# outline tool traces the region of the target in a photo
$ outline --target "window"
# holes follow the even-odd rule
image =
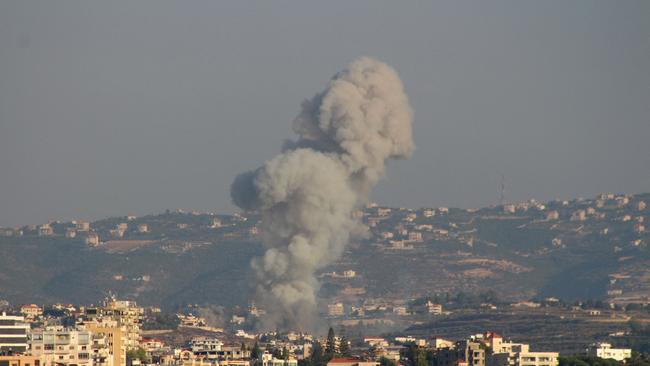
[[[54,350],[54,345],[52,344],[45,344],[44,346],[44,350]]]

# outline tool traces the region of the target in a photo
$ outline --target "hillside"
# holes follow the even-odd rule
[[[372,205],[354,214],[370,226],[369,238],[351,244],[343,259],[321,273],[323,297],[352,301],[371,298],[411,298],[492,292],[503,299],[514,300],[553,296],[565,299],[607,299],[614,302],[645,302],[650,296],[650,235],[644,227],[650,215],[643,203],[650,202],[650,194],[633,195],[603,195],[593,199],[539,203],[534,201],[475,210],[437,208],[403,209]],[[175,308],[191,303],[205,304],[246,305],[253,291],[252,274],[249,268],[251,258],[262,253],[255,215],[216,215],[201,213],[167,212],[162,214],[139,217],[116,217],[90,223],[72,222],[0,230],[0,298],[16,303],[35,302],[95,303],[111,292],[144,304]],[[89,240],[96,233],[100,242],[97,246]]]

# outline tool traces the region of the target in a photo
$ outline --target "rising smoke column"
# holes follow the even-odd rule
[[[330,264],[341,256],[350,238],[362,235],[365,231],[363,225],[352,217],[351,212],[366,202],[371,189],[384,174],[387,160],[409,158],[414,148],[412,137],[412,111],[401,81],[394,70],[385,64],[370,58],[360,58],[332,78],[324,91],[303,102],[301,111],[293,123],[293,130],[300,137],[295,141],[286,142],[283,152],[256,170],[240,174],[232,184],[231,193],[234,204],[245,210],[257,210],[261,215],[262,240],[268,248],[263,256],[251,262],[258,278],[257,299],[267,310],[266,326],[300,330],[307,330],[314,326],[317,313],[317,293],[319,285],[314,272]]]

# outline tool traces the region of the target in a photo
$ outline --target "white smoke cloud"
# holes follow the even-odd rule
[[[316,271],[330,264],[341,256],[351,236],[361,235],[364,231],[363,225],[351,217],[352,210],[366,202],[370,190],[384,174],[387,159],[409,158],[414,148],[412,137],[412,111],[400,80],[395,71],[387,65],[370,58],[360,58],[333,77],[325,90],[302,103],[302,110],[293,123],[293,129],[299,136],[299,140],[286,143],[284,152],[266,163],[259,169],[239,175],[232,184],[231,193],[234,203],[243,209],[260,211],[262,219],[262,238],[268,249],[263,257],[254,259],[252,265],[258,277],[257,298],[267,309],[267,326],[305,330],[312,327],[316,318],[318,282],[314,275]]]

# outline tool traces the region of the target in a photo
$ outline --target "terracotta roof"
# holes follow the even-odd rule
[[[362,361],[362,360],[354,358],[333,358],[327,363],[343,363],[358,362]]]

